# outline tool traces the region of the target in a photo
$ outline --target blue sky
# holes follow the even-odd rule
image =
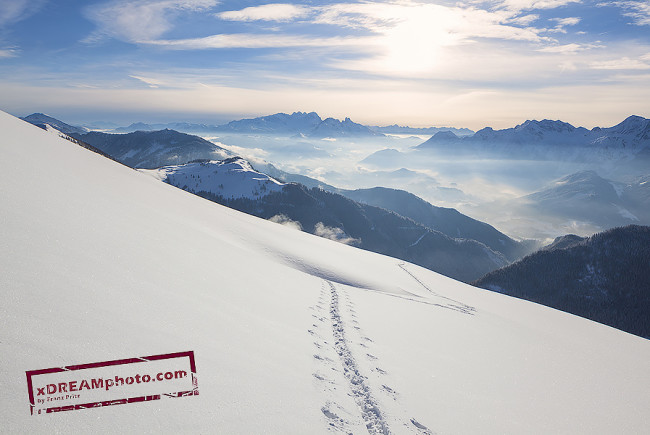
[[[479,128],[485,126],[508,127],[528,119],[556,118],[587,127],[613,125],[632,113],[650,118],[650,1],[491,0],[447,1],[307,1],[287,3],[204,0],[117,0],[101,1],[3,0],[0,4],[0,109],[21,115],[40,110],[72,122],[103,120],[119,122],[180,120],[214,122],[278,112],[316,111],[323,116],[346,117],[369,124],[449,125]]]

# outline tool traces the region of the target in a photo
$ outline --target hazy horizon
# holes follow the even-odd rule
[[[0,90],[3,110],[20,115],[40,111],[78,122],[131,119],[144,122],[229,120],[291,111],[315,111],[325,117],[350,118],[367,125],[454,126],[476,130],[486,126],[503,129],[530,119],[558,119],[586,128],[615,125],[631,114],[649,117],[650,12],[645,1],[606,2],[485,0],[470,3],[403,1],[336,2],[327,0],[277,3],[225,0],[101,0],[82,4],[16,0],[5,0],[0,7]]]

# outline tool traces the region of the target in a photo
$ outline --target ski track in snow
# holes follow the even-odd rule
[[[364,333],[358,322],[354,304],[350,301],[345,302],[345,292],[341,293],[334,283],[324,279],[318,303],[311,307],[315,321],[308,331],[315,339],[316,352],[313,356],[318,363],[319,369],[313,375],[319,387],[326,391],[334,392],[343,386],[350,401],[330,398],[320,410],[326,418],[329,430],[340,433],[358,433],[364,427],[371,434],[392,434],[390,426],[395,426],[394,430],[400,433],[413,433],[431,435],[433,432],[413,418],[406,415],[407,410],[393,409],[390,416],[380,405],[378,398],[371,393],[370,379],[363,374],[358,361],[351,350],[351,346],[358,345],[357,356],[362,355],[370,364],[369,374],[378,387],[376,394],[393,403],[399,403],[399,393],[382,379],[388,373],[380,367],[381,361],[372,352],[373,340]],[[344,308],[351,320],[343,322],[342,317]]]
[[[330,288],[331,299],[330,300],[330,315],[332,322],[333,333],[335,342],[334,346],[343,367],[344,373],[354,396],[355,400],[360,408],[363,419],[370,434],[391,434],[383,415],[371,393],[365,378],[360,372],[346,340],[344,327],[340,316],[339,299],[338,293],[333,283],[327,281]]]
[[[477,310],[473,307],[448,297],[440,295],[433,290],[425,284],[411,272],[405,267],[405,263],[399,263],[398,266],[409,275],[416,281],[424,288],[429,292],[435,296],[453,302],[446,305],[434,304],[441,307],[448,308],[467,314],[472,315]]]

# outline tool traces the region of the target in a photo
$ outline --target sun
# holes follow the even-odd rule
[[[458,43],[458,39],[451,30],[455,20],[454,16],[445,8],[434,8],[430,7],[421,7],[403,8],[402,13],[397,23],[383,31],[380,40],[384,52],[378,59],[383,69],[397,73],[420,74],[434,71],[441,64],[445,49]]]

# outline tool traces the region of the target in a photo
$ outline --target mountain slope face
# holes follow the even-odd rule
[[[649,424],[647,409],[649,341],[568,314],[459,283],[412,264],[349,247],[228,209],[150,178],[0,112],[0,160],[13,163],[0,172],[0,258],[4,269],[0,277],[0,354],[0,419],[3,433],[217,432],[222,433],[482,433],[486,434],[555,433],[643,433]],[[190,350],[195,352],[199,395],[31,416],[24,371]]]
[[[597,321],[643,337],[650,338],[650,235],[650,227],[638,226],[627,226],[600,233],[582,241],[569,243],[567,247],[540,251],[502,269],[492,272],[472,284],[477,286],[542,304]]]
[[[96,132],[92,132],[85,134],[76,134],[72,136],[91,145],[112,156],[120,162],[134,168],[145,168],[150,169],[170,165],[177,165],[200,159],[214,160],[231,157],[230,152],[210,142],[199,137],[177,132],[173,130],[162,130],[151,132],[141,131],[125,134],[111,134]]]
[[[508,261],[512,262],[531,252],[531,247],[526,244],[520,243],[500,232],[488,224],[478,221],[460,213],[456,209],[437,207],[408,192],[401,190],[379,187],[369,189],[347,190],[341,192],[344,196],[359,202],[387,209],[395,212],[433,230],[439,231],[452,238],[458,238],[475,240],[484,244],[494,251],[503,254]]]
[[[308,188],[312,188],[316,187],[331,192],[339,192],[339,189],[333,186],[311,177],[287,172],[279,169],[272,164],[262,160],[257,161],[253,161],[254,166],[261,171],[270,176],[285,183],[296,183],[304,185]]]
[[[548,245],[541,248],[541,250],[548,251],[552,251],[558,249],[563,249],[577,245],[586,240],[586,238],[571,234],[562,236],[555,238],[553,242]]]
[[[458,280],[469,282],[485,274],[508,264],[508,260],[501,254],[474,240],[454,239],[387,210],[357,203],[341,195],[316,188],[308,189],[302,185],[288,184],[279,189],[277,184],[263,190],[257,186],[246,189],[247,195],[235,194],[221,187],[207,191],[208,183],[187,188],[186,181],[168,178],[167,182],[215,202],[252,215],[285,223],[297,223],[303,231],[352,245],[362,249],[406,260]],[[234,181],[224,182],[237,188],[238,177]],[[202,185],[207,190],[198,190]]]
[[[63,133],[68,135],[77,134],[83,134],[89,131],[82,127],[78,127],[72,126],[50,116],[40,113],[34,113],[22,118],[21,119],[39,127],[44,128],[48,125]]]
[[[650,223],[650,210],[649,206],[650,188],[642,179],[630,184],[618,183],[602,178],[594,171],[583,171],[566,176],[554,182],[551,186],[522,198],[523,205],[531,208],[539,214],[549,214],[575,220],[592,223],[602,228],[609,228],[636,223]]]
[[[513,128],[497,130],[488,127],[478,131],[473,135],[460,138],[450,132],[438,133],[415,149],[422,150],[433,149],[444,152],[465,153],[498,154],[510,158],[526,157],[543,159],[561,156],[569,158],[617,158],[629,160],[646,155],[650,147],[650,120],[637,116],[631,116],[619,124],[609,128],[596,128],[589,130],[560,121],[545,120],[541,121],[527,121]]]

